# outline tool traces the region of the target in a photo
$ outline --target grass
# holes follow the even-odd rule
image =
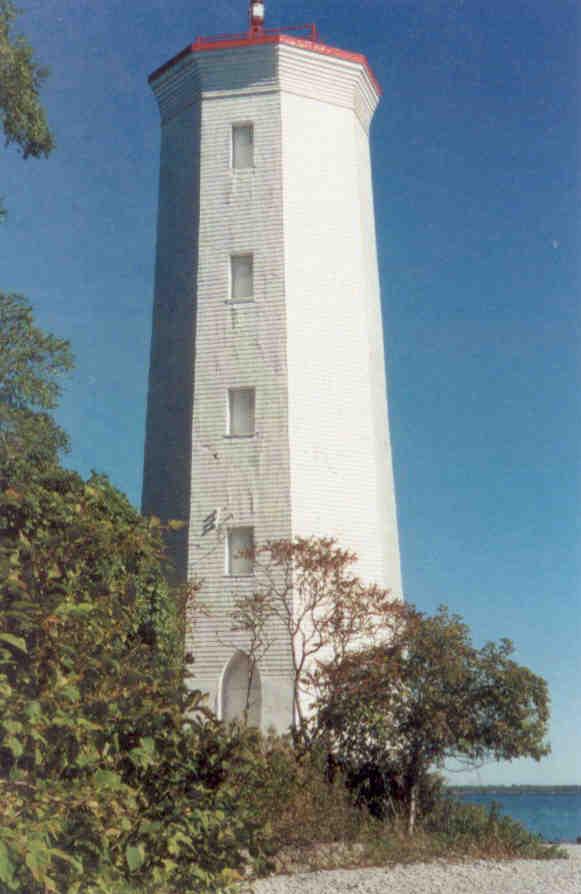
[[[268,831],[266,848],[259,853],[245,853],[246,865],[233,875],[233,891],[252,891],[252,881],[261,876],[336,869],[351,869],[437,861],[456,863],[480,860],[542,859],[567,858],[567,853],[555,846],[547,844],[512,819],[500,815],[496,804],[489,809],[459,801],[440,791],[440,786],[432,781],[426,787],[431,793],[425,803],[430,805],[419,818],[417,832],[411,837],[407,834],[405,815],[396,813],[386,820],[374,818],[365,807],[357,807],[342,777],[337,775],[333,783],[328,782],[323,757],[310,754],[298,758],[289,743],[273,736],[262,741],[267,760],[262,786],[245,789],[241,779],[240,788]]]
[[[540,859],[568,858],[566,852],[553,845],[548,845],[539,840],[515,843],[512,836],[492,835],[484,839],[476,839],[470,834],[450,836],[444,833],[430,832],[421,828],[411,837],[397,828],[397,824],[372,821],[371,825],[364,829],[354,842],[326,842],[320,841],[300,846],[285,846],[275,855],[271,871],[278,873],[290,873],[340,868],[357,868],[436,861],[463,862],[481,860]]]
[[[453,861],[567,858],[567,853],[528,831],[516,821],[499,814],[497,804],[488,810],[481,806],[463,803],[446,794],[437,795],[431,809],[420,818],[416,834],[407,836],[404,815],[391,816],[389,820],[376,819],[363,807],[355,806],[352,795],[340,777],[331,784],[327,781],[322,763],[310,755],[298,762],[290,749],[277,745],[271,763],[273,771],[269,796],[261,808],[272,831],[269,853],[259,872],[289,873],[322,869],[351,868],[439,860]]]

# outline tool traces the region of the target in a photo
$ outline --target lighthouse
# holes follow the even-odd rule
[[[389,589],[394,599],[403,598],[387,405],[387,397],[368,129],[382,93],[365,56],[322,43],[314,26],[281,31],[265,28],[263,2],[250,2],[248,31],[197,40],[149,76],[161,115],[161,145],[155,286],[144,470],[143,512],[186,523],[170,544],[178,579],[201,579],[208,615],[189,620],[186,648],[194,654],[193,685],[208,694],[210,706],[226,721],[238,715],[249,674],[244,632],[232,632],[231,608],[238,595],[254,592],[253,548],[269,540],[328,535],[358,554],[357,575]],[[285,731],[293,721],[289,644],[282,635],[260,662],[253,680],[252,723]]]

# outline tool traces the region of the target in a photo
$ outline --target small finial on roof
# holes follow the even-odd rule
[[[265,4],[260,0],[250,0],[249,5],[249,16],[250,30],[252,34],[258,34],[262,32],[264,23],[265,13]]]

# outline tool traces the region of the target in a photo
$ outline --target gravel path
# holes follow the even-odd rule
[[[344,894],[444,894],[581,894],[581,845],[562,845],[570,854],[569,860],[534,861],[528,860],[497,862],[481,861],[463,864],[450,864],[439,861],[427,864],[398,865],[390,868],[370,868],[355,870],[337,870],[272,877],[255,882],[255,894]]]

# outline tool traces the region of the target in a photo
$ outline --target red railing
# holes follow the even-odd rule
[[[261,27],[252,27],[245,32],[237,33],[214,35],[210,37],[198,37],[191,46],[191,50],[201,49],[208,47],[214,47],[216,43],[224,42],[228,43],[245,40],[282,35],[288,32],[300,32],[305,33],[305,38],[313,42],[317,42],[317,29],[315,23],[273,29]]]

